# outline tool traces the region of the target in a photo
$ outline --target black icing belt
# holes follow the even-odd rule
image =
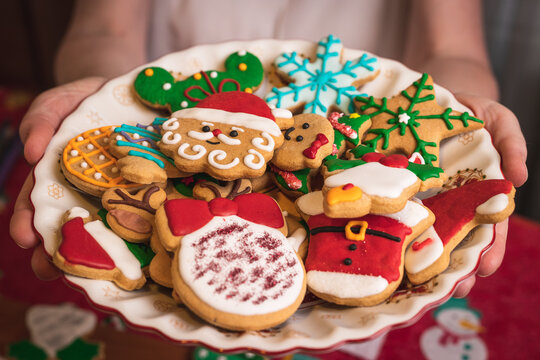
[[[324,226],[318,227],[310,230],[310,235],[315,235],[319,233],[328,232],[345,232],[345,226]],[[401,242],[401,238],[382,231],[375,230],[367,228],[366,230],[366,234],[377,236],[393,241],[397,242]],[[361,226],[353,226],[350,230],[359,230]]]

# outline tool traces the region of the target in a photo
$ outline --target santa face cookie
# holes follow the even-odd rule
[[[314,114],[302,114],[294,116],[294,122],[292,126],[284,130],[283,134],[285,140],[282,146],[276,150],[271,162],[279,168],[288,171],[294,171],[306,168],[319,168],[324,158],[332,153],[334,149],[333,145],[334,141],[334,131],[331,124],[325,117]]]
[[[272,157],[275,151],[283,142],[283,136],[277,121],[283,120],[285,124],[292,122],[292,115],[288,118],[275,118],[271,110],[263,100],[254,95],[240,92],[226,92],[213,95],[198,103],[196,107],[175,112],[162,126],[162,139],[159,145],[162,151],[172,158],[177,168],[187,172],[204,172],[217,179],[224,180],[232,180],[240,178],[254,178],[260,176],[265,172],[266,164]]]
[[[337,304],[353,306],[369,306],[378,304],[390,296],[400,284],[403,276],[403,262],[404,252],[409,242],[433,223],[435,217],[427,208],[416,202],[408,201],[404,209],[397,213],[385,215],[368,215],[357,218],[330,218],[324,214],[322,204],[323,198],[321,192],[312,192],[298,199],[296,205],[305,217],[310,231],[309,249],[305,263],[308,289],[319,297]]]
[[[323,189],[324,199],[324,207],[326,215],[334,218],[363,216],[369,213],[380,214],[388,214],[402,210],[408,200],[418,192],[433,187],[442,185],[444,178],[442,174],[443,170],[429,165],[412,163],[403,155],[395,155],[385,156],[379,153],[371,152],[364,155],[360,160],[345,160],[337,159],[325,161],[323,172],[325,177]]]
[[[234,330],[258,330],[276,325],[286,320],[298,307],[305,293],[305,275],[302,262],[286,239],[286,225],[279,207],[270,196],[258,193],[237,196],[234,200],[221,198],[206,202],[201,200],[179,199],[166,202],[158,211],[156,219],[159,236],[164,246],[175,251],[172,268],[172,273],[174,288],[184,304],[202,318],[215,325]]]
[[[414,284],[419,284],[427,281],[445,270],[449,265],[451,252],[465,237],[473,228],[481,224],[491,224],[503,221],[511,214],[514,208],[514,198],[515,190],[510,182],[506,180],[493,180],[476,181],[441,193],[422,201],[436,216],[436,222],[415,240],[406,252],[405,261],[405,267],[409,280]]]
[[[141,268],[141,264],[128,248],[125,242],[105,225],[101,220],[92,220],[88,211],[78,207],[74,207],[65,214],[61,228],[59,245],[52,257],[56,266],[67,273],[83,277],[94,279],[111,280],[120,287],[127,290],[132,290],[140,288],[144,285],[146,280]]]

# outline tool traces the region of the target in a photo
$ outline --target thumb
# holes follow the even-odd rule
[[[65,117],[75,110],[83,99],[96,91],[105,82],[105,78],[96,77],[92,78],[86,78],[51,89],[42,93],[34,100],[22,121],[19,130],[20,137],[25,146],[24,153],[26,159],[32,166],[40,159],[55,132]]]

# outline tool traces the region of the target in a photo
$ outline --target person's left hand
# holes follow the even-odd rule
[[[526,164],[527,152],[526,143],[517,118],[509,109],[497,102],[490,99],[467,94],[460,93],[455,95],[458,101],[471,109],[477,117],[485,121],[485,127],[489,132],[492,138],[493,144],[500,154],[502,169],[505,178],[513,183],[516,188],[526,183],[528,175]],[[483,277],[491,275],[500,267],[505,253],[508,225],[508,219],[503,222],[496,224],[495,230],[496,234],[493,246],[482,257],[476,275]],[[454,293],[454,297],[463,297],[467,295],[473,286],[476,280],[475,276],[471,276],[460,284]]]

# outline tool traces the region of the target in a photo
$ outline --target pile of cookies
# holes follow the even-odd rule
[[[227,57],[224,71],[204,70],[185,78],[159,67],[144,68],[135,79],[134,91],[144,104],[169,114],[145,124],[120,124],[89,130],[71,139],[62,153],[61,170],[68,181],[83,193],[100,199],[102,208],[96,215],[78,206],[69,210],[63,218],[53,262],[67,273],[90,278],[111,280],[125,290],[136,290],[150,280],[172,290],[172,296],[204,320],[221,327],[234,330],[257,330],[275,326],[290,317],[300,305],[307,290],[329,302],[351,306],[375,306],[392,295],[406,275],[411,284],[421,284],[447,269],[450,253],[475,225],[503,221],[513,210],[514,187],[506,180],[478,181],[419,200],[424,190],[441,188],[447,176],[439,166],[439,143],[443,139],[483,127],[482,120],[437,104],[432,79],[426,74],[394,97],[377,99],[357,91],[359,86],[374,79],[380,71],[378,59],[366,54],[352,61],[341,62],[342,41],[330,35],[319,42],[314,62],[296,53],[285,53],[276,58],[269,76],[275,86],[264,99],[254,94],[266,74],[257,56],[242,50]]]

